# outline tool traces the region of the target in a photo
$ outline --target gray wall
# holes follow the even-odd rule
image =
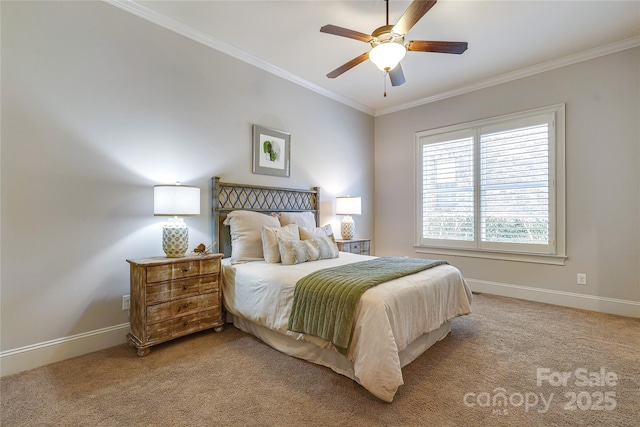
[[[209,177],[219,175],[226,181],[304,188],[322,186],[321,222],[337,226],[340,219],[333,214],[334,195],[362,195],[364,214],[356,219],[359,237],[374,237],[375,254],[420,256],[413,251],[414,132],[559,103],[567,104],[567,261],[565,267],[450,257],[468,278],[640,302],[640,187],[640,130],[639,49],[633,49],[509,83],[373,119],[367,115],[211,49],[102,2],[1,2],[1,96],[0,233],[1,351],[6,352],[124,324],[128,321],[119,304],[129,285],[127,258],[161,255],[161,217],[152,217],[152,185],[179,181],[202,188],[202,216],[187,218],[192,245],[210,242]],[[292,132],[292,170],[290,179],[251,174],[251,127],[253,123]],[[588,273],[588,287],[576,286],[576,271]],[[98,348],[100,343],[89,342],[86,351]],[[65,356],[47,354],[48,361]]]
[[[478,91],[376,118],[375,135],[376,246],[378,255],[399,255],[446,258],[460,268],[468,279],[639,302],[640,294],[640,49],[634,48]],[[566,102],[566,168],[567,258],[565,266],[557,266],[461,257],[416,254],[413,249],[414,217],[414,162],[415,132],[552,105]],[[576,285],[577,272],[587,273],[588,286]]]
[[[2,54],[1,263],[1,350],[8,350],[84,333],[128,322],[126,312],[121,310],[121,296],[129,293],[129,267],[125,259],[162,254],[161,227],[166,218],[153,216],[153,184],[180,182],[202,188],[202,216],[185,218],[190,230],[190,248],[210,241],[209,178],[215,175],[226,181],[303,188],[321,185],[321,222],[338,225],[340,218],[334,215],[334,196],[348,194],[363,196],[363,215],[356,219],[359,235],[373,236],[373,164],[374,118],[101,2],[2,2],[1,7]],[[290,179],[251,174],[251,127],[253,123],[292,133]]]

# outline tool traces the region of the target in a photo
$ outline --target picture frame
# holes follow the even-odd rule
[[[267,175],[286,177],[290,177],[290,142],[291,136],[289,133],[278,130],[268,128],[253,124],[253,173]]]

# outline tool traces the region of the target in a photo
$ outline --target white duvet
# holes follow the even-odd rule
[[[416,358],[422,351],[401,358],[399,354],[418,338],[439,328],[456,317],[470,313],[471,292],[458,269],[449,265],[442,265],[409,276],[384,283],[369,289],[362,296],[358,305],[351,343],[346,356],[353,364],[353,379],[380,399],[391,402],[399,386],[403,384],[401,368]],[[223,260],[223,297],[227,311],[263,327],[324,349],[334,349],[331,343],[314,336],[291,332],[286,329],[291,309],[296,281],[315,270],[362,261],[373,257],[341,252],[337,259],[322,260],[293,265],[271,264],[261,261],[230,265],[227,260]]]

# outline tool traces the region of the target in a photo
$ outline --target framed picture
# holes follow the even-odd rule
[[[285,132],[267,128],[257,125],[253,125],[253,173],[260,174],[286,177],[290,177],[290,134]]]

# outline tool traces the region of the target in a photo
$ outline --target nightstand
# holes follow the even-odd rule
[[[355,238],[346,240],[342,239],[337,239],[335,240],[338,247],[339,251],[352,253],[364,255],[370,255],[370,239],[363,239]]]
[[[130,317],[131,331],[128,335],[129,342],[137,348],[137,354],[142,357],[148,354],[151,346],[189,334],[214,327],[216,332],[221,332],[224,327],[222,311],[222,293],[220,285],[220,275],[222,254],[207,254],[175,258],[155,257],[127,260],[130,265]]]

